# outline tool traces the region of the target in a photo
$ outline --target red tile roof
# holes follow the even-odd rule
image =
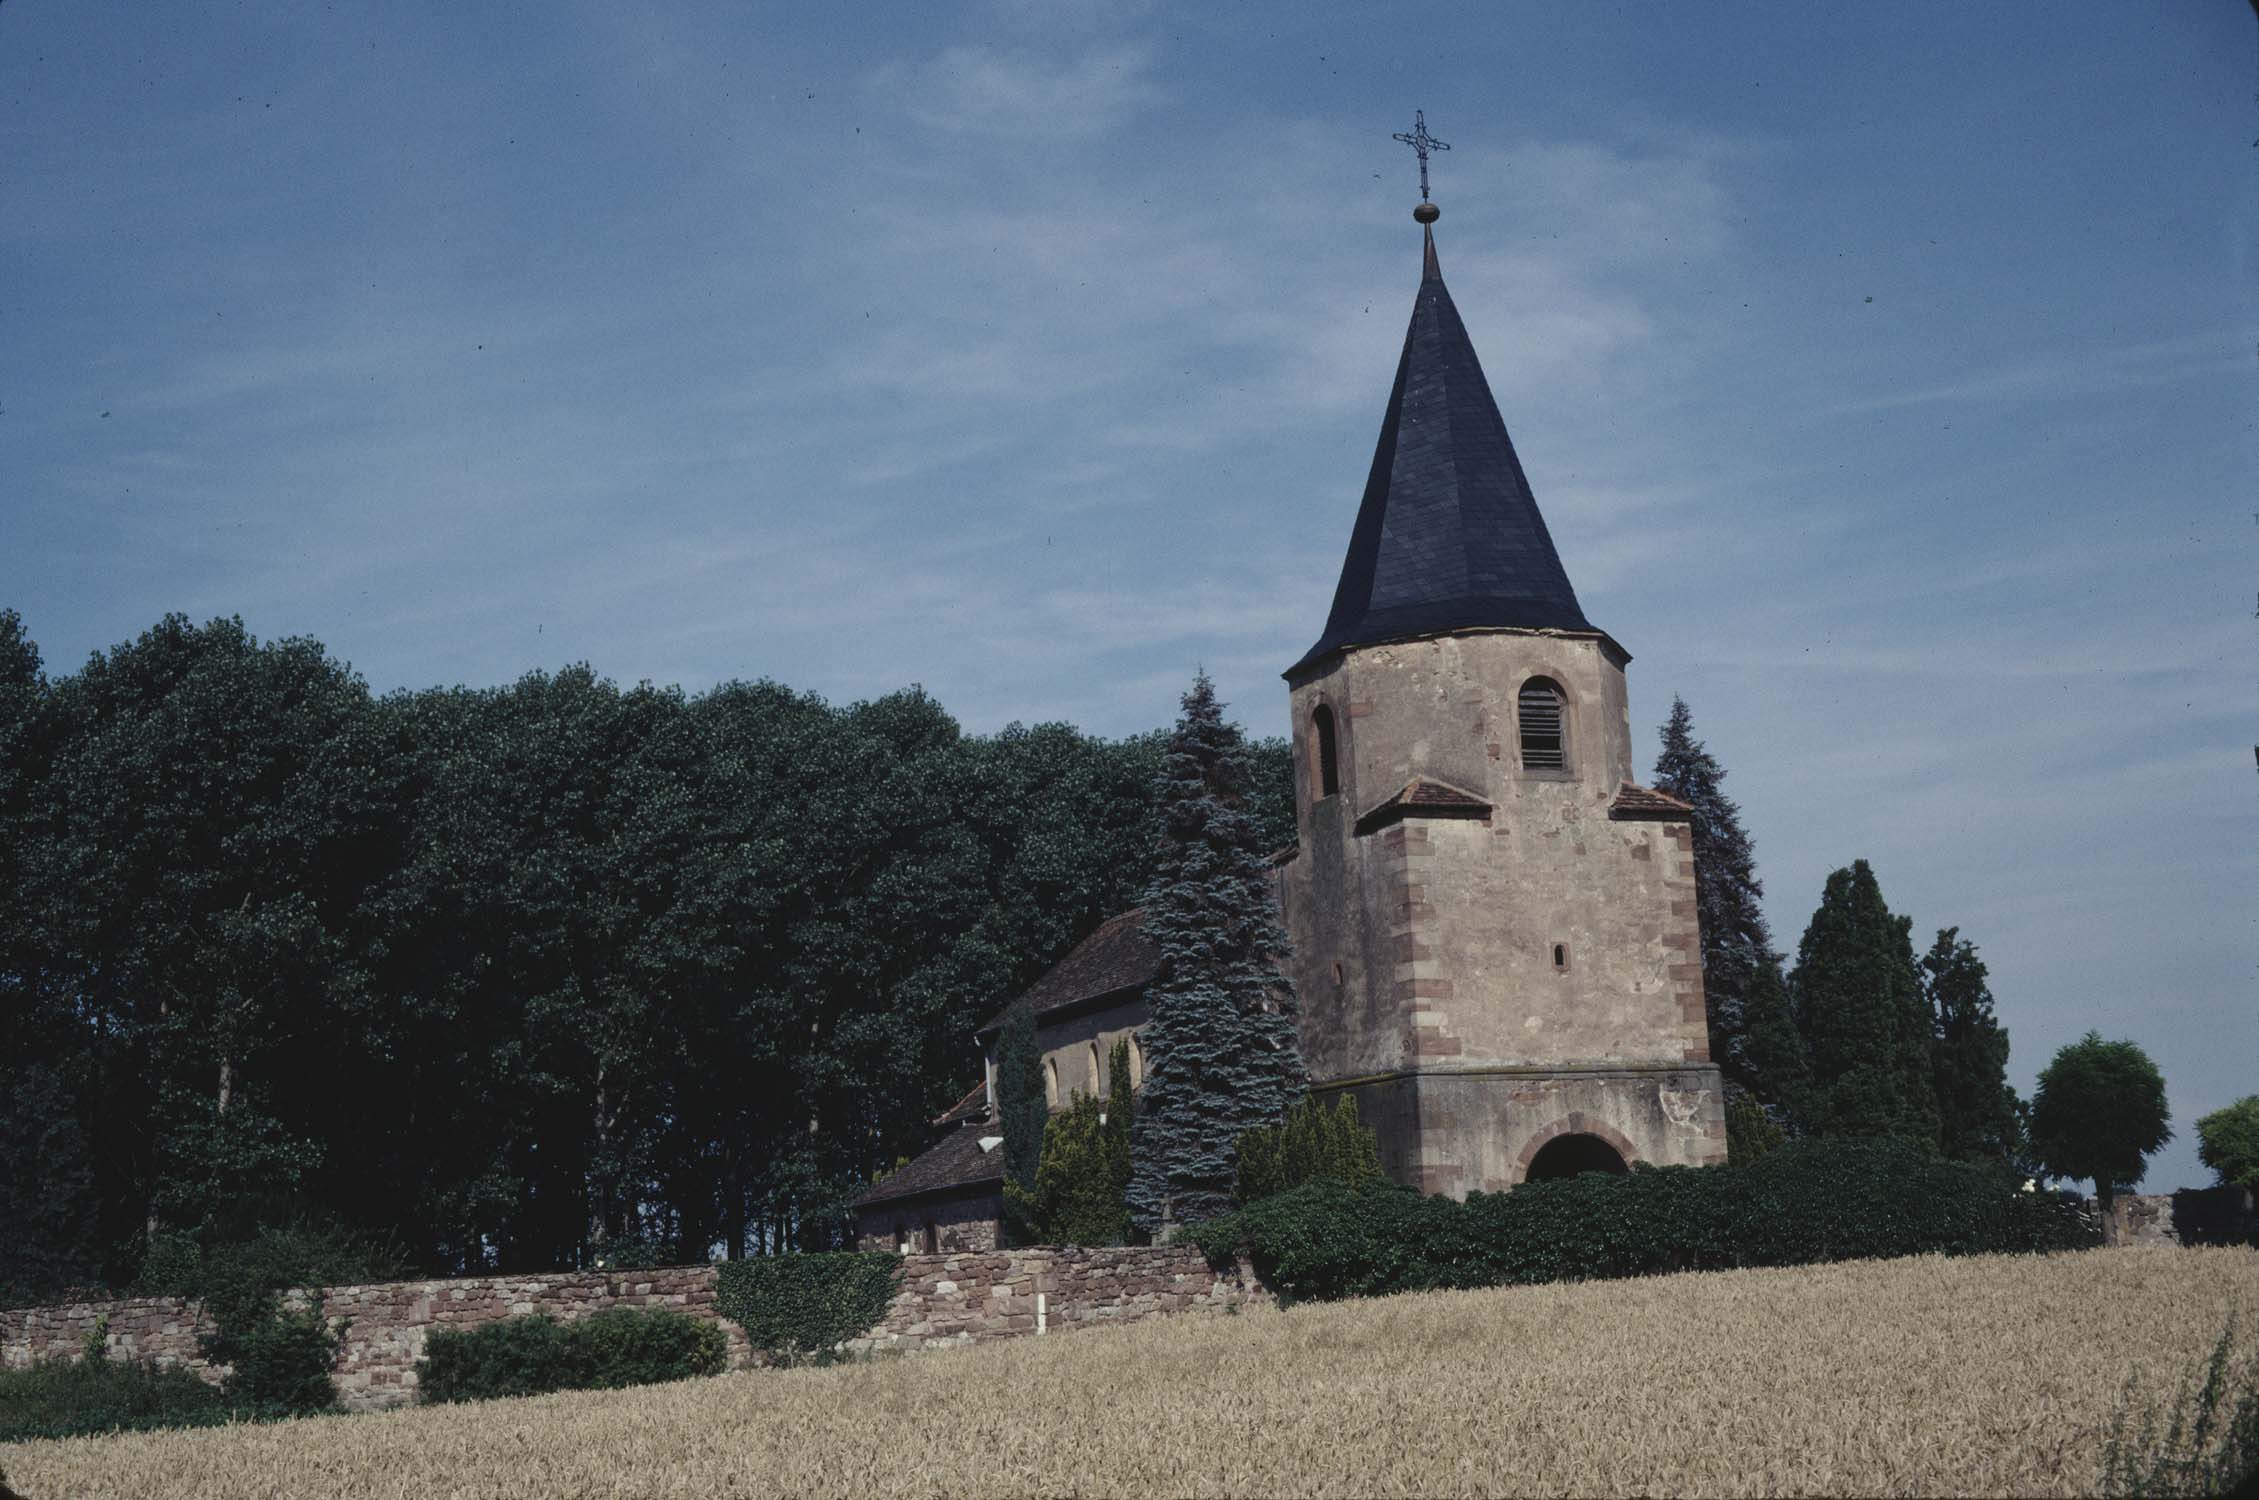
[[[1609,809],[1609,817],[1618,820],[1662,820],[1683,821],[1691,818],[1693,810],[1690,805],[1666,794],[1625,781]]]
[[[1488,818],[1493,806],[1482,797],[1458,787],[1424,776],[1415,776],[1402,788],[1363,814],[1358,820],[1355,831],[1361,836],[1408,817]]]

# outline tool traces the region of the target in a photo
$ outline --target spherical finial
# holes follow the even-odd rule
[[[1431,202],[1422,202],[1413,209],[1413,216],[1417,222],[1423,225],[1432,225],[1440,216],[1440,209]]]

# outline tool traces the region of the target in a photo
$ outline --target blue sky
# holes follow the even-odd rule
[[[2252,677],[2259,457],[2254,431],[2255,22],[2242,0],[2049,6],[948,6],[127,4],[17,0],[0,8],[0,602],[19,609],[57,671],[177,610],[320,639],[380,688],[505,680],[582,658],[623,682],[775,677],[844,701],[919,681],[976,730],[1062,717],[1108,734],[1160,725],[1203,663],[1254,731],[1285,731],[1284,668],[1323,625],[1419,271],[1411,153],[1389,140],[1419,106],[1453,150],[1435,161],[1443,264],[1587,613],[1627,645],[1642,757],[1675,691],[1732,774],[1790,948],[1832,867],[1866,856],[1920,938],[1957,923],[1989,960],[2018,1083],[2087,1027],[2141,1041],[2164,1067],[2180,1132],[2150,1183],[2197,1184],[2193,1119],[2259,1085]]]

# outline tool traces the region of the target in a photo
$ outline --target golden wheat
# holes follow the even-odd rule
[[[926,1496],[930,1495],[2073,1494],[2093,1491],[2106,1430],[2130,1377],[2163,1394],[2210,1348],[2231,1309],[2259,1310],[2259,1251],[2118,1250],[2043,1258],[1942,1258],[1421,1296],[1144,1323],[823,1370],[749,1372],[676,1385],[226,1429],[82,1439],[0,1448],[0,1471],[27,1498],[167,1496],[169,1500],[488,1497]]]

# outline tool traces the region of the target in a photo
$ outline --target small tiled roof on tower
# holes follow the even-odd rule
[[[1430,230],[1425,232],[1424,272],[1359,513],[1324,634],[1286,675],[1290,677],[1347,647],[1462,630],[1499,627],[1592,632],[1557,554],[1461,318],[1444,283]]]

